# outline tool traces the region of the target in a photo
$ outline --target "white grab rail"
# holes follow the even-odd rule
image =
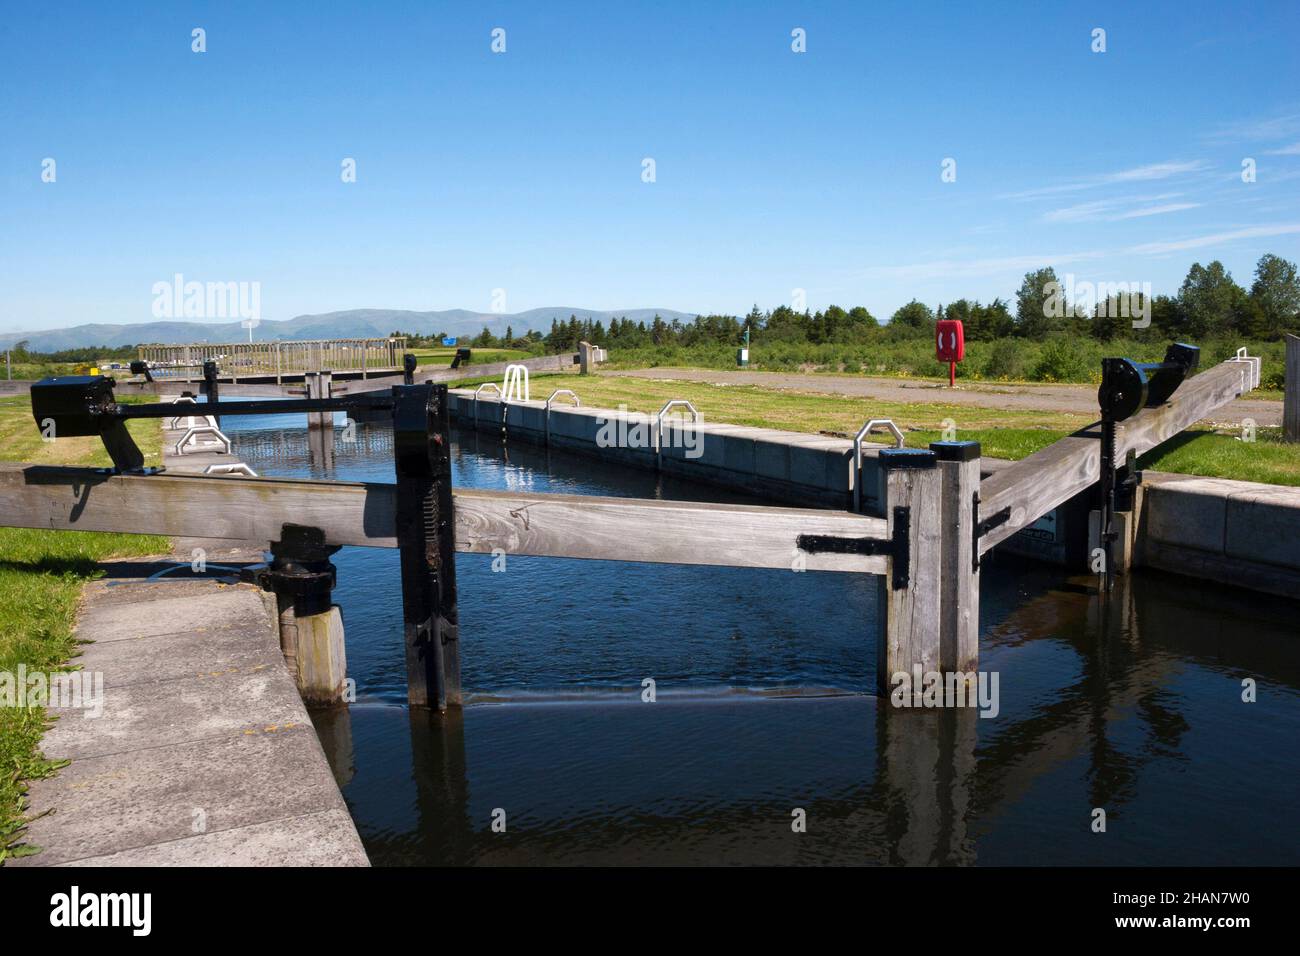
[[[479,385],[475,391],[474,396],[474,411],[473,418],[476,428],[479,420],[479,395],[484,389],[489,388],[493,389],[496,393],[498,397],[504,397],[501,388],[494,382],[486,382]],[[503,404],[503,421],[504,419],[504,401]]]
[[[580,399],[574,391],[566,388],[556,389],[546,400],[544,408],[545,434],[545,445],[549,446],[549,435],[550,431],[549,422],[549,411],[553,401],[559,396],[564,395],[572,398],[574,407],[580,407],[581,403]]]
[[[216,449],[221,449],[221,453],[228,454],[232,453],[232,442],[215,424],[205,424],[190,427],[174,447],[176,455],[184,455],[188,451],[210,451]],[[199,442],[197,438],[202,435],[212,435],[216,441]]]
[[[516,363],[508,365],[505,372],[503,402],[508,403],[512,401],[530,401],[529,372],[527,366]]]
[[[253,477],[259,477],[257,473],[246,463],[240,462],[231,464],[213,464],[206,467],[204,471],[204,475],[221,475],[238,474]]]
[[[904,437],[900,429],[889,419],[872,419],[862,426],[855,437],[853,445],[854,465],[854,512],[860,512],[862,499],[861,489],[862,481],[862,456],[863,440],[865,436],[879,426],[883,426],[893,434],[896,448],[903,448],[905,443]]]
[[[666,414],[674,408],[683,408],[689,410],[692,416],[691,425],[698,425],[700,418],[699,412],[689,400],[669,400],[660,410],[656,420],[655,442],[656,464],[656,470],[660,470],[662,453],[662,437],[663,421]]]

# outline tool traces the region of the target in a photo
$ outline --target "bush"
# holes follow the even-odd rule
[[[1035,380],[1049,382],[1076,382],[1087,379],[1089,372],[1088,358],[1080,342],[1063,338],[1053,338],[1046,342],[1042,349],[1039,361],[1034,367],[1033,376]]]
[[[987,358],[979,372],[983,377],[996,380],[1017,380],[1023,378],[1026,372],[1025,360],[1026,344],[1016,339],[1000,339],[993,342]]]

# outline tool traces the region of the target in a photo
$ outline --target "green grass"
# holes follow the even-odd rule
[[[76,650],[73,625],[82,585],[101,573],[96,563],[109,558],[169,553],[170,541],[165,537],[85,532],[32,530],[0,527],[0,671],[14,674],[21,663],[29,672],[66,670]],[[17,843],[23,827],[25,781],[51,775],[63,764],[45,759],[38,746],[48,722],[43,708],[0,707],[0,865],[8,857],[33,852],[35,848]],[[0,398],[0,460],[38,462],[44,464],[104,466],[110,462],[98,438],[66,439],[43,443],[32,417],[28,398]],[[159,421],[133,421],[130,427],[148,462],[157,464],[161,457],[161,431]]]
[[[1300,445],[1283,443],[1280,428],[1258,428],[1254,441],[1243,441],[1239,434],[1225,434],[1206,429],[1188,429],[1138,461],[1140,467],[1152,470],[1282,485],[1300,486]]]
[[[625,403],[630,410],[655,413],[671,398],[689,398],[705,420],[805,432],[845,434],[851,437],[869,416],[891,418],[909,435],[909,443],[921,444],[952,424],[962,439],[1005,429],[1016,432],[1005,441],[1007,447],[1028,447],[1040,439],[1045,444],[1090,422],[1089,416],[1018,409],[992,409],[937,403],[912,403],[853,400],[842,397],[750,386],[659,380],[619,376],[538,375],[532,382],[533,398],[544,398],[557,388],[574,389],[584,404],[612,408]],[[888,436],[872,434],[871,441],[889,442]]]
[[[1095,420],[1095,416],[1016,409],[992,409],[942,404],[865,401],[752,386],[606,376],[547,375],[534,376],[532,397],[545,398],[556,388],[574,389],[584,405],[613,408],[624,405],[631,411],[655,413],[671,398],[688,398],[707,421],[852,437],[868,417],[890,418],[903,430],[907,446],[924,447],[941,437],[945,427],[955,427],[957,439],[981,441],[983,455],[1011,460],[1023,458]],[[1279,428],[1260,428],[1253,443],[1206,429],[1189,430],[1142,459],[1142,467],[1154,470],[1286,485],[1300,485],[1300,446],[1281,442]],[[458,388],[498,379],[494,377],[466,379]],[[881,444],[892,441],[887,434],[873,433],[868,439]]]

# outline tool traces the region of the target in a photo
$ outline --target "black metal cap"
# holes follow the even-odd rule
[[[981,449],[979,441],[938,441],[930,443],[929,449],[942,461],[970,462],[981,457]]]
[[[879,466],[883,469],[933,469],[936,465],[936,456],[934,452],[927,449],[901,448],[887,448],[880,451],[878,457]]]

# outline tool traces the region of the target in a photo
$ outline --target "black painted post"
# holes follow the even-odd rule
[[[208,405],[215,405],[219,399],[218,372],[217,362],[213,360],[205,360],[203,364],[204,392]],[[219,429],[221,422],[214,409],[211,415]]]
[[[408,701],[412,707],[434,707],[440,712],[462,703],[459,662],[449,415],[446,385],[426,385],[394,386],[394,454],[397,481],[395,515],[401,570],[404,630],[408,679]]]
[[[406,353],[403,357],[403,370],[404,384],[409,386],[414,384],[414,376],[417,366],[417,359],[415,355],[411,353]]]

